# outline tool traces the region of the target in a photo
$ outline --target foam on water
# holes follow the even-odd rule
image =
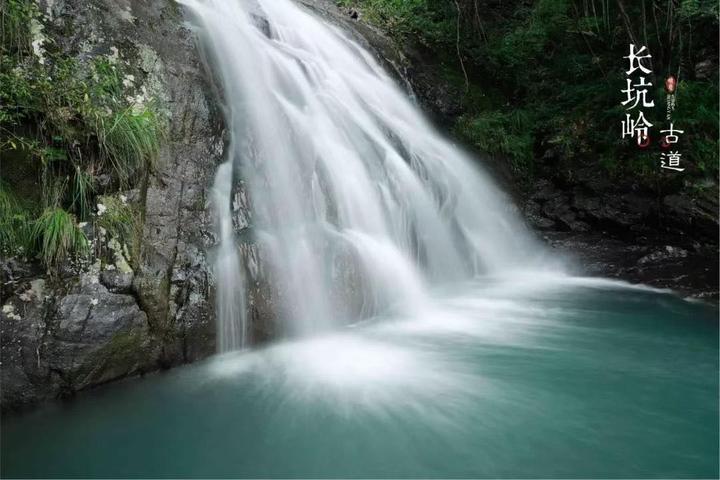
[[[420,412],[437,403],[439,395],[452,405],[478,402],[478,396],[489,397],[507,395],[475,371],[476,367],[454,351],[462,352],[472,345],[496,349],[523,351],[545,349],[556,340],[573,336],[592,338],[600,333],[595,327],[565,320],[578,317],[577,306],[551,305],[565,295],[593,295],[596,290],[633,292],[625,283],[595,279],[552,276],[548,278],[527,279],[519,291],[498,286],[498,279],[454,285],[452,294],[437,291],[429,294],[421,311],[396,312],[330,333],[284,342],[257,350],[231,353],[215,358],[208,367],[208,378],[225,381],[248,379],[270,391],[282,391],[294,401],[327,402],[330,411],[347,413],[358,409],[377,413],[413,409]],[[447,422],[449,411],[437,417]],[[662,293],[647,289],[648,294]]]

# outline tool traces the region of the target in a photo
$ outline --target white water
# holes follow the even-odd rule
[[[230,208],[233,171],[238,169],[248,189],[253,212],[253,230],[268,255],[274,280],[282,283],[282,312],[289,334],[304,335],[391,311],[404,316],[427,308],[430,289],[481,275],[505,275],[543,269],[543,250],[531,240],[514,212],[511,203],[476,166],[477,161],[466,156],[436,132],[370,54],[342,32],[287,0],[182,0],[194,14],[202,42],[214,60],[212,65],[222,78],[230,140],[228,160],[219,170],[214,188],[221,232],[221,253],[218,257],[218,303],[220,343],[222,352],[242,346],[245,330],[242,277],[233,232]],[[359,302],[331,293],[347,271],[356,272],[351,293]]]
[[[244,287],[245,283],[243,278],[238,251],[235,245],[230,202],[232,191],[233,176],[232,174],[234,157],[231,157],[219,167],[214,181],[213,194],[214,207],[218,218],[220,245],[216,260],[217,294],[218,340],[218,347],[221,352],[240,349],[245,345],[247,333],[245,296]]]

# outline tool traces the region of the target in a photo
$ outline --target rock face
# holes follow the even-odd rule
[[[529,223],[544,236],[551,246],[575,258],[585,274],[609,276],[675,290],[688,295],[717,302],[718,296],[718,204],[716,187],[690,196],[686,193],[663,195],[634,183],[632,179],[616,184],[610,184],[595,171],[588,169],[570,180],[547,173],[532,185],[523,207]]]
[[[200,359],[215,352],[214,285],[211,262],[216,241],[214,220],[208,194],[217,166],[223,161],[225,142],[222,116],[218,107],[223,92],[214,84],[190,31],[185,27],[182,9],[172,0],[149,2],[138,0],[40,0],[45,36],[66,54],[85,64],[100,55],[120,63],[131,76],[134,91],[156,98],[169,119],[169,129],[156,168],[142,175],[125,195],[140,216],[141,234],[131,259],[127,247],[101,233],[89,266],[63,268],[61,278],[47,276],[38,266],[7,258],[1,262],[3,275],[0,320],[2,351],[2,408],[6,410],[50,398],[59,397],[112,380]],[[276,302],[282,281],[272,281],[262,249],[253,242],[251,203],[240,179],[236,179],[232,205],[237,240],[247,282],[247,305],[252,341],[260,342],[279,336]],[[404,57],[385,36],[329,0],[301,0],[305,6],[344,28],[365,46],[373,46],[379,60],[410,90]],[[102,178],[97,189],[112,196],[112,178]],[[260,16],[256,19],[261,29],[266,21]],[[336,297],[348,294],[339,288]],[[352,277],[350,270],[339,274]]]
[[[210,262],[217,242],[209,192],[217,166],[223,161],[225,144],[223,121],[219,106],[222,97],[185,22],[180,5],[171,0],[149,2],[140,0],[39,0],[45,37],[63,51],[85,65],[99,55],[120,63],[131,76],[134,92],[155,98],[169,119],[169,130],[156,166],[135,181],[134,190],[123,192],[139,215],[141,228],[138,244],[131,259],[127,247],[101,233],[89,265],[63,267],[60,277],[48,277],[37,264],[8,259],[0,261],[2,280],[0,321],[2,352],[1,403],[4,411],[50,398],[60,397],[119,378],[198,360],[215,352],[214,281]],[[262,252],[252,239],[251,206],[240,179],[236,179],[233,209],[237,239],[247,281],[247,304],[253,342],[261,342],[278,336],[275,282],[270,281]],[[355,25],[330,0],[308,0],[303,3],[335,21]],[[112,196],[113,180],[106,175],[97,183],[98,190]],[[364,43],[363,34],[390,45],[380,34],[367,28],[357,38]],[[389,64],[396,60],[378,57]]]
[[[83,388],[154,369],[157,345],[149,332],[146,314],[140,310],[133,296],[111,293],[99,283],[93,283],[90,276],[84,275],[78,285],[74,285],[63,295],[58,291],[45,289],[45,280],[34,280],[5,304],[2,322],[3,404],[11,406],[24,404],[49,395],[68,395]]]
[[[57,0],[40,3],[46,33],[60,49],[82,61],[98,55],[112,56],[132,70],[138,92],[142,90],[158,99],[169,118],[169,131],[155,170],[137,181],[134,202],[143,224],[138,258],[128,259],[133,268],[119,268],[108,258],[97,258],[97,264],[74,274],[52,279],[35,267],[4,260],[1,320],[2,335],[2,405],[4,409],[70,393],[118,378],[202,358],[215,351],[213,280],[207,257],[213,243],[211,214],[207,194],[216,167],[223,157],[222,119],[215,110],[215,98],[191,32],[185,27],[181,10],[173,1],[105,0]],[[40,281],[45,287],[40,297],[30,293]]]

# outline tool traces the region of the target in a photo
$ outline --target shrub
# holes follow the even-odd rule
[[[490,110],[475,115],[462,117],[455,128],[459,134],[480,149],[490,154],[502,154],[508,156],[511,160],[513,169],[516,173],[527,174],[531,173],[533,150],[533,137],[527,113],[521,109],[508,113]]]
[[[14,189],[21,199],[42,205],[32,209],[25,208],[4,188],[0,190],[0,249],[4,253],[38,255],[50,270],[55,270],[70,257],[88,253],[87,239],[77,225],[77,220],[88,220],[97,194],[95,175],[111,173],[108,189],[129,185],[141,171],[152,168],[157,159],[166,129],[166,122],[151,99],[133,98],[132,82],[125,82],[127,66],[116,57],[101,55],[93,57],[71,55],[61,42],[54,42],[52,36],[57,30],[51,28],[42,46],[42,58],[36,56],[33,41],[42,30],[42,16],[34,0],[0,0],[0,155],[13,160],[13,168],[6,170],[5,176],[13,185],[30,176],[41,178],[42,198],[35,199],[28,191]],[[109,196],[101,201],[109,207],[98,223],[121,241],[134,246],[137,221],[132,208]]]
[[[682,142],[688,145],[684,149],[690,163],[694,165],[706,176],[712,178],[717,178],[718,172],[718,138],[719,134],[718,119],[718,112],[719,106],[717,92],[717,85],[710,82],[700,81],[689,82],[680,80],[677,90],[677,106],[673,116],[674,127],[684,131]]]
[[[34,4],[26,0],[3,0],[0,4],[0,48],[7,53],[23,54],[30,50],[31,46],[31,38],[30,25],[37,11]]]

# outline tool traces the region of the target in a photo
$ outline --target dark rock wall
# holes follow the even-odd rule
[[[207,196],[214,172],[223,157],[222,120],[215,108],[215,101],[191,32],[185,27],[181,9],[172,1],[58,0],[41,4],[45,33],[69,54],[81,60],[100,55],[113,56],[133,73],[136,89],[156,99],[169,118],[169,131],[155,170],[139,178],[129,195],[143,217],[139,256],[120,265],[92,260],[82,270],[59,278],[49,278],[36,266],[19,264],[16,260],[3,260],[3,293],[0,325],[2,344],[2,404],[5,409],[52,397],[70,395],[76,391],[122,377],[203,358],[215,351],[213,280],[207,254],[213,250],[212,217]]]

